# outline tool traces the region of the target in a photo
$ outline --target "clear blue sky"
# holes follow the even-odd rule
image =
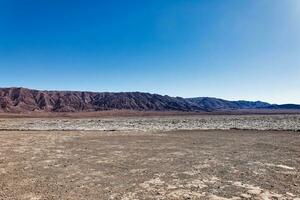
[[[262,100],[277,103],[300,103],[300,0],[135,0],[112,0],[108,1],[76,0],[0,0],[0,87],[19,86],[40,89],[73,90],[106,91],[141,91],[187,97],[200,96],[211,96],[231,99]]]

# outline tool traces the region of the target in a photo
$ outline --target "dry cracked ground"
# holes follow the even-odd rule
[[[0,135],[0,199],[19,200],[45,200],[56,199],[69,200],[120,199],[126,200],[139,199],[207,199],[215,200],[238,199],[287,199],[300,200],[300,133],[295,131],[249,130],[180,130],[156,131],[127,130],[105,131],[101,130],[85,131],[75,130],[64,131],[28,130],[24,131],[10,130],[1,130]]]

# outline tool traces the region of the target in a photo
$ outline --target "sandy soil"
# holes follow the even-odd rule
[[[277,131],[229,130],[189,131],[179,130],[166,132],[160,131],[153,132],[129,131],[0,131],[0,199],[9,199],[13,200],[24,199],[32,200],[51,199],[73,200],[88,199],[206,199],[216,200],[237,199],[289,199],[300,200],[300,136],[299,132]]]

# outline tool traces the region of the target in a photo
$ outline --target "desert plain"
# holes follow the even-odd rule
[[[283,199],[300,200],[300,115],[196,115],[194,116],[173,116],[68,118],[0,118],[0,200],[57,200],[114,199],[119,200],[148,199],[205,199],[218,200],[259,199],[263,200],[272,199]]]

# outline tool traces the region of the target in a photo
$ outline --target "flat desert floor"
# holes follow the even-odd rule
[[[264,120],[256,116],[227,116],[214,117],[215,123],[223,121],[223,126],[218,125],[219,129],[207,128],[211,120],[202,116],[188,118],[184,117],[137,119],[131,118],[109,119],[46,119],[0,119],[0,199],[22,200],[67,199],[73,200],[100,199],[208,199],[215,200],[238,199],[287,199],[300,200],[300,149],[299,116],[263,116]],[[247,130],[238,130],[242,124],[241,119],[245,118]],[[96,123],[105,125],[92,127],[87,125]],[[109,123],[115,125],[112,127],[106,124],[105,120]],[[266,127],[275,125],[276,127]]]

